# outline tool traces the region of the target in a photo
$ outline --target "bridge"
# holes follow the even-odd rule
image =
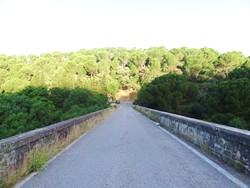
[[[51,187],[61,187],[59,188],[78,187],[90,188],[97,187],[103,188],[105,187],[116,188],[121,187],[130,188],[144,187],[142,188],[189,187],[214,187],[218,188],[243,187],[248,187],[249,180],[239,176],[234,176],[235,172],[229,172],[221,168],[221,164],[217,164],[202,154],[168,132],[158,127],[155,123],[131,108],[129,104],[123,104],[120,109],[114,112],[111,116],[85,135],[80,138],[69,148],[63,152],[52,161],[41,171],[29,179],[18,185],[18,187],[28,188]]]
[[[39,173],[34,173],[23,181],[16,185],[16,187],[29,188],[45,188],[54,187],[67,188],[71,187],[98,188],[117,188],[121,187],[128,188],[140,188],[193,187],[198,187],[209,188],[213,187],[220,188],[249,187],[250,183],[249,176],[237,172],[218,161],[195,149],[190,145],[159,126],[153,121],[147,118],[132,108],[130,103],[123,103],[119,109],[112,113],[109,117],[94,128],[82,136],[56,157],[43,169]]]

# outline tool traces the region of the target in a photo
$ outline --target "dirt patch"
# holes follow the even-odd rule
[[[115,97],[117,100],[124,101],[133,101],[135,100],[137,95],[137,91],[130,89],[132,90],[120,90],[117,94],[116,92]]]

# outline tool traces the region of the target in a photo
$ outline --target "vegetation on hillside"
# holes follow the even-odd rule
[[[159,76],[170,73],[185,74],[194,81],[200,81],[212,79],[217,80],[221,80],[226,78],[229,72],[236,68],[244,66],[250,67],[250,59],[246,57],[240,52],[230,52],[222,54],[215,50],[210,48],[195,49],[183,48],[176,48],[168,51],[165,47],[158,47],[156,48],[150,48],[146,50],[142,49],[134,49],[128,50],[124,48],[110,48],[86,50],[83,49],[77,52],[59,53],[61,52],[46,53],[39,56],[34,55],[24,56],[12,56],[0,55],[0,92],[17,92],[29,86],[54,88],[55,87],[72,89],[78,87],[85,88],[98,93],[110,93],[114,94],[121,90],[128,90],[126,89],[138,90],[145,83],[147,83]]]
[[[245,56],[240,52],[230,52],[222,54],[215,50],[210,48],[195,49],[191,48],[175,48],[169,51],[164,47],[153,47],[155,48],[143,49],[107,48],[87,50],[83,49],[76,52],[60,53],[62,52],[45,53],[40,55],[14,56],[0,55],[0,138],[9,136],[69,118],[84,114],[107,106],[105,94],[111,93],[114,97],[120,91],[125,91],[133,96],[142,88],[138,96],[138,103],[150,107],[213,121],[242,128],[249,127],[249,94],[249,78],[250,58]]]

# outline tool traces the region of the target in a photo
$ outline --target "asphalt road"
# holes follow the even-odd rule
[[[138,188],[185,188],[183,187],[198,188],[227,188],[240,187],[232,181],[173,138],[160,129],[152,122],[131,108],[126,104],[122,104],[120,109],[116,111],[108,118],[80,139],[68,149],[61,154],[41,171],[34,176],[28,181],[24,183],[21,187],[26,188],[75,188]]]

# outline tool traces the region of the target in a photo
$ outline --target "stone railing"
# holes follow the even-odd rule
[[[38,146],[40,147],[42,144],[42,147],[59,140],[62,141],[66,139],[72,132],[77,131],[82,127],[84,127],[87,123],[92,121],[98,117],[100,117],[111,110],[116,107],[111,107],[106,109],[95,112],[79,117],[71,119],[38,129],[34,130],[21,134],[15,136],[0,140],[0,178],[8,174],[8,171],[14,171],[21,167],[26,160],[30,153]]]
[[[178,115],[155,110],[139,106],[134,106],[134,108],[143,114],[152,119],[160,123],[160,125],[168,130],[181,137],[197,145],[206,152],[207,152],[215,156],[224,162],[234,166],[238,170],[242,171],[249,175],[250,173],[250,131],[243,130],[231,127],[208,122]]]

